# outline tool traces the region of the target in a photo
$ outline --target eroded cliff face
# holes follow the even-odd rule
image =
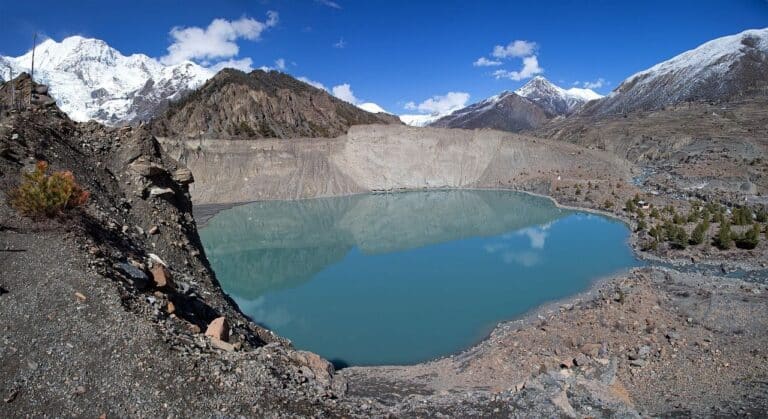
[[[632,167],[624,160],[600,151],[584,149],[575,145],[489,130],[465,130],[409,127],[386,125],[353,126],[346,135],[332,139],[309,139],[242,141],[204,140],[185,141],[162,139],[165,148],[192,170],[196,180],[190,189],[195,204],[231,203],[259,200],[298,199],[346,195],[374,191],[391,191],[430,188],[514,188],[546,193],[561,180],[628,180]]]

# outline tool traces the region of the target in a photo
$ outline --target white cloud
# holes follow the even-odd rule
[[[319,89],[325,90],[329,90],[321,83],[307,78],[308,77],[301,76],[296,78],[301,81]]]
[[[231,68],[247,72],[253,71],[253,62],[251,58],[244,58],[242,59],[232,59],[224,61],[221,61],[209,67],[213,71],[217,72],[225,68]],[[268,67],[265,71],[269,71]]]
[[[207,61],[235,57],[239,52],[239,47],[236,41],[242,39],[254,41],[260,39],[262,32],[278,24],[278,12],[269,11],[264,22],[245,17],[232,21],[224,19],[214,19],[207,28],[193,27],[174,27],[170,32],[173,43],[167,48],[168,54],[160,59],[165,64],[175,64],[188,60],[200,60]]]
[[[496,79],[500,79],[505,78],[517,81],[532,77],[534,75],[539,74],[545,71],[539,66],[537,57],[535,55],[523,58],[523,68],[519,71],[497,70],[493,74]]]
[[[346,43],[343,38],[340,38],[337,42],[333,44],[334,49],[335,48],[342,49],[346,47]]]
[[[360,101],[355,97],[350,85],[347,83],[345,83],[340,85],[334,86],[331,91],[334,96],[349,103],[356,104]]]
[[[314,0],[318,3],[328,7],[336,9],[340,9],[342,8],[337,2],[329,0]]]
[[[277,58],[279,59],[275,60],[275,64],[276,68],[282,71],[283,70],[285,70],[286,66],[285,60],[282,58]]]
[[[497,66],[502,64],[502,62],[497,60],[490,60],[484,57],[479,57],[474,63],[473,61],[473,66],[479,67],[492,66]]]
[[[587,89],[599,89],[606,85],[608,85],[607,84],[606,80],[602,78],[598,78],[597,80],[590,82],[591,81],[586,81],[582,83],[582,86]]]
[[[411,102],[406,103],[404,107],[408,110],[437,115],[446,115],[464,107],[469,99],[470,95],[464,92],[449,92],[444,95],[436,95],[418,104]]]
[[[493,50],[492,55],[497,58],[522,57],[529,56],[533,54],[537,47],[537,43],[521,40],[516,40],[511,42],[506,46],[496,45]]]

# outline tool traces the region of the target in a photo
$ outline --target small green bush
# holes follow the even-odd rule
[[[89,193],[76,183],[72,172],[68,171],[56,172],[50,175],[47,174],[48,166],[47,162],[39,161],[33,172],[23,174],[24,179],[21,185],[9,193],[11,206],[24,215],[35,217],[51,217],[61,214],[65,209],[83,206],[88,201]]]
[[[700,223],[696,225],[691,235],[690,242],[691,245],[698,245],[703,243],[706,239],[706,234],[709,228],[709,222],[706,218],[700,222]]]
[[[729,249],[733,246],[733,239],[730,227],[730,223],[726,220],[720,224],[720,226],[717,235],[714,240],[715,246],[722,250]]]
[[[760,230],[760,226],[757,224],[753,224],[753,226],[740,237],[736,241],[736,247],[743,249],[754,249],[759,242]]]

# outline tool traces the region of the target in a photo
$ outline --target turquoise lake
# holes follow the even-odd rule
[[[593,281],[640,264],[626,242],[630,232],[623,223],[601,216],[558,208],[548,199],[508,191],[452,190],[363,195],[295,201],[257,202],[228,209],[214,216],[200,232],[204,247],[222,287],[254,321],[293,341],[297,348],[313,351],[341,366],[360,365],[413,364],[462,351],[485,338],[500,321],[513,319],[544,303],[573,295],[587,289]]]

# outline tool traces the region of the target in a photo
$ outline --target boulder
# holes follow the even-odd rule
[[[318,355],[307,351],[297,351],[292,354],[292,358],[299,364],[310,369],[315,377],[317,381],[325,385],[329,385],[332,384],[333,378],[334,368],[332,364]]]
[[[143,157],[135,160],[128,165],[128,170],[141,176],[146,177],[150,177],[154,176],[159,175],[166,172],[166,169],[162,166],[156,163],[150,161]]]
[[[181,184],[189,184],[194,182],[194,178],[192,173],[190,169],[186,168],[181,168],[173,172],[172,176],[173,180]]]
[[[226,318],[222,316],[215,319],[209,324],[205,332],[205,335],[210,337],[213,339],[217,339],[226,342],[229,340],[229,326]]]
[[[155,287],[158,288],[168,288],[172,287],[171,277],[170,272],[162,264],[157,264],[152,267],[151,272]]]
[[[38,85],[34,87],[34,92],[41,95],[47,95],[48,93],[48,86],[44,85]]]

